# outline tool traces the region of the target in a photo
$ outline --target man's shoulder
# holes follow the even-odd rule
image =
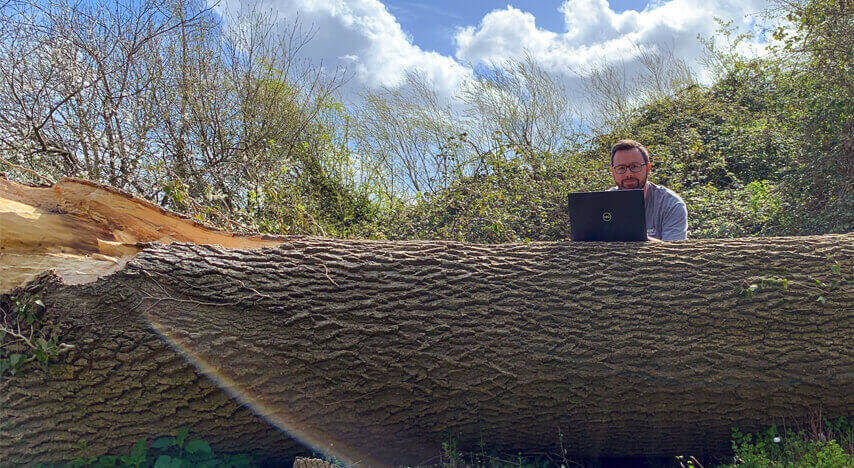
[[[651,187],[665,204],[674,204],[685,205],[685,203],[681,197],[674,191],[666,187],[659,185],[649,183],[650,189]]]

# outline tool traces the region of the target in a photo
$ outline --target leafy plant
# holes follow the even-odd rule
[[[760,468],[806,468],[811,467],[834,468],[854,467],[854,426],[843,417],[833,421],[825,420],[807,430],[796,431],[789,429],[781,431],[775,425],[761,433],[746,433],[734,428],[732,446],[735,456],[734,463],[720,466],[723,468],[731,467]]]
[[[36,296],[10,296],[0,302],[0,378],[7,374],[16,376],[31,364],[38,364],[45,370],[49,362],[55,360],[61,352],[71,349],[75,346],[60,342],[58,329],[44,320],[46,305]]]
[[[90,467],[97,468],[106,467],[161,468],[180,468],[191,467],[212,468],[216,467],[225,468],[240,468],[257,466],[249,455],[243,454],[228,454],[217,456],[212,449],[209,443],[201,439],[189,439],[189,428],[184,428],[171,435],[155,439],[149,444],[148,439],[144,438],[139,440],[126,455],[104,455],[86,458],[79,458],[61,466],[65,468],[75,468]],[[41,464],[39,468],[53,468],[54,465],[47,465]]]
[[[785,291],[788,290],[789,284],[789,280],[785,278],[773,277],[761,277],[750,283],[744,288],[742,288],[740,292],[744,295],[751,297],[758,291],[769,290],[781,290]]]

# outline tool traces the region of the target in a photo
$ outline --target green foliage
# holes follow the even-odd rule
[[[743,287],[739,288],[739,293],[747,297],[753,297],[758,293],[765,291],[788,291],[791,285],[795,285],[799,288],[806,289],[813,298],[818,302],[825,304],[829,298],[834,298],[841,284],[845,282],[845,277],[842,272],[842,266],[838,261],[834,261],[828,258],[828,269],[821,279],[812,277],[805,281],[792,281],[783,277],[766,277],[750,278],[745,281]]]
[[[539,161],[538,168],[532,167],[519,155],[522,149],[507,145],[500,145],[483,161],[481,173],[459,179],[446,188],[432,194],[421,197],[416,204],[402,207],[390,217],[387,233],[389,238],[436,238],[474,242],[491,243],[565,239],[570,231],[567,207],[567,194],[572,191],[603,189],[608,187],[606,161],[594,154],[542,153],[536,156]]]
[[[782,215],[782,195],[779,188],[767,180],[749,182],[745,187],[723,189],[710,185],[703,185],[684,190],[681,194],[687,206],[689,214],[689,231],[692,237],[703,238],[746,237],[750,236],[779,234],[779,221]]]
[[[73,348],[73,346],[60,342],[59,331],[55,326],[45,320],[46,306],[37,296],[25,295],[0,297],[0,379],[7,375],[18,375],[26,369],[35,365],[46,369],[49,362],[55,361],[62,351]]]
[[[84,467],[101,468],[111,467],[156,468],[185,468],[189,467],[210,468],[239,468],[257,466],[247,454],[229,454],[217,456],[206,441],[199,439],[189,439],[189,429],[183,428],[170,436],[157,438],[149,444],[148,439],[144,438],[134,444],[127,455],[104,455],[86,458],[79,458],[61,466],[65,468],[80,468]],[[42,468],[53,468],[54,465],[38,465]]]
[[[744,433],[737,429],[733,429],[733,439],[732,446],[736,462],[724,467],[767,468],[809,468],[813,467],[830,468],[854,467],[854,426],[843,417],[833,421],[827,421],[810,431],[801,430],[797,431],[789,429],[781,431],[775,426],[761,433]]]
[[[790,216],[782,222],[796,228],[798,233],[831,232],[848,232],[854,229],[854,191],[849,183],[854,175],[854,66],[854,11],[850,1],[812,0],[792,0],[783,4],[792,28],[778,30],[774,36],[784,45],[777,50],[780,61],[786,66],[777,81],[781,96],[780,103],[786,113],[778,113],[801,139],[803,148],[792,170],[786,174],[785,180],[795,202],[787,212]]]
[[[841,157],[843,143],[851,138],[851,117],[854,113],[854,99],[813,73],[794,68],[783,59],[743,60],[731,55],[726,74],[710,87],[697,86],[683,90],[680,94],[642,107],[624,131],[602,137],[596,151],[606,156],[609,144],[623,137],[631,137],[645,143],[652,153],[654,163],[652,179],[680,193],[688,206],[690,237],[723,237],[814,234],[854,230],[854,193],[850,189],[850,163]]]
[[[740,292],[744,295],[751,297],[758,291],[769,290],[778,290],[787,291],[789,287],[789,280],[785,278],[771,277],[758,278],[755,282],[749,282]]]

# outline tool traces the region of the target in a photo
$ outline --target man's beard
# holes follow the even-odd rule
[[[643,188],[646,183],[646,176],[642,180],[638,178],[629,178],[625,179],[620,183],[619,188],[622,189],[638,189]]]

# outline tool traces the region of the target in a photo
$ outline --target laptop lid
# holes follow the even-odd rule
[[[569,206],[571,237],[573,241],[647,241],[645,219],[644,189],[633,190],[617,190],[597,192],[577,192],[569,194]]]

